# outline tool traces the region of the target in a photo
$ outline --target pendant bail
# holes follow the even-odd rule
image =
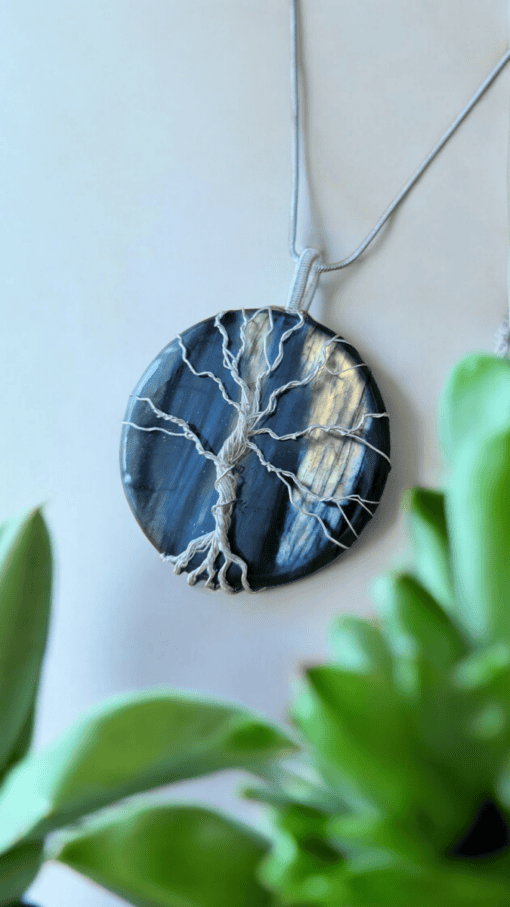
[[[306,247],[299,257],[295,272],[286,307],[286,311],[297,312],[308,311],[317,287],[320,271],[318,267],[321,260],[321,256],[319,251],[310,247]]]

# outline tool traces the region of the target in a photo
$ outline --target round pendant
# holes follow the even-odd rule
[[[176,573],[187,572],[189,584],[203,579],[207,587],[229,592],[252,591],[297,580],[326,565],[351,546],[373,514],[381,498],[390,467],[389,423],[381,396],[370,371],[352,345],[304,313],[271,307],[225,312],[191,327],[168,345],[144,373],[129,400],[122,433],[121,470],[126,497],[143,531],[162,556],[172,562]]]

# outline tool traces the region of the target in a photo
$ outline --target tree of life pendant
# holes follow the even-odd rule
[[[121,440],[121,474],[128,502],[143,531],[165,560],[172,562],[176,573],[187,572],[190,585],[203,580],[207,588],[228,592],[255,591],[300,579],[325,566],[353,544],[379,504],[390,468],[389,422],[381,396],[370,371],[352,345],[302,311],[267,307],[256,310],[230,310],[193,326],[167,345],[142,376],[129,400]]]

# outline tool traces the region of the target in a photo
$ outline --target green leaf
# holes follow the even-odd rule
[[[330,631],[330,647],[334,661],[339,666],[354,671],[358,671],[362,673],[380,671],[387,677],[391,676],[393,668],[392,656],[385,639],[380,628],[375,622],[349,615],[342,615],[335,620]]]
[[[46,644],[51,600],[51,552],[48,534],[41,512],[37,509],[14,518],[4,525],[0,538],[0,724],[2,731],[0,738],[0,774],[12,762],[13,754],[21,755],[29,744],[30,736],[27,729],[34,706]]]
[[[456,665],[452,674],[452,681],[460,689],[472,691],[486,688],[501,679],[506,682],[510,672],[510,643],[499,641],[487,648],[474,651]]]
[[[260,762],[292,753],[297,748],[285,731],[238,706],[203,699],[197,695],[164,689],[117,697],[102,704],[80,719],[56,742],[39,753],[26,757],[8,776],[0,793],[0,851],[27,837],[40,838],[50,831],[130,795],[165,784],[229,768],[246,768],[256,770]]]
[[[463,729],[455,734],[462,746],[458,756],[457,773],[462,769],[474,787],[478,783],[478,790],[491,790],[510,746],[510,646],[502,641],[487,648],[476,651],[456,665],[451,675],[452,685],[461,696],[456,722],[458,727],[460,717]]]
[[[510,640],[510,429],[500,432],[465,444],[457,456],[446,493],[448,522],[452,548],[452,559],[458,604],[458,614],[472,638],[484,646],[496,640]]]
[[[358,853],[384,853],[398,856],[407,860],[420,862],[427,861],[434,857],[434,851],[437,843],[426,827],[421,827],[415,816],[384,816],[380,813],[368,815],[353,813],[347,815],[331,818],[326,827],[329,839],[335,840],[344,851],[354,856]]]
[[[343,812],[346,808],[345,802],[328,786],[318,772],[311,758],[304,754],[285,762],[275,762],[267,763],[260,772],[260,777],[264,779],[264,784],[251,784],[243,788],[242,793],[245,798],[272,805],[287,806],[293,805],[319,809],[327,813]]]
[[[486,435],[510,428],[510,361],[492,355],[482,354],[474,354],[464,358],[451,372],[441,395],[439,407],[439,422],[442,445],[448,459],[452,462],[465,442],[479,441]]]
[[[413,488],[406,492],[403,499],[403,506],[408,515],[414,547],[415,563],[415,573],[420,583],[439,604],[451,615],[455,609],[449,547],[447,533],[444,494],[436,490],[421,488]]]
[[[472,702],[451,679],[461,659],[467,655],[468,645],[456,626],[431,596],[414,578],[404,574],[393,573],[379,578],[374,585],[375,596],[384,618],[384,625],[396,656],[396,680],[409,703],[409,716],[415,737],[419,742],[421,756],[450,774],[451,791],[456,789],[463,809],[468,810],[479,784],[486,782],[493,763],[484,756],[477,744],[478,736],[472,734],[473,722],[480,721],[478,713],[487,709],[487,699]],[[494,728],[494,709],[489,720],[485,715],[485,724],[491,720]]]
[[[392,813],[401,810],[408,812],[412,804],[422,800],[434,818],[434,824],[453,822],[457,815],[447,790],[443,789],[431,767],[424,761],[420,762],[407,711],[394,686],[390,682],[382,683],[380,675],[362,674],[330,666],[309,669],[293,711],[297,723],[316,751],[319,768],[333,788],[340,793],[351,806],[365,811],[374,805]]]
[[[256,867],[267,850],[268,843],[252,830],[229,818],[204,808],[185,806],[134,806],[121,810],[116,810],[108,817],[73,837],[57,855],[57,859],[138,907],[241,907],[268,907],[272,899],[255,878]]]
[[[510,810],[510,758],[507,756],[499,775],[496,784],[496,789],[497,795],[502,805],[508,810]]]
[[[368,860],[365,856],[351,863],[347,880],[350,890],[349,907],[432,907],[506,907],[510,897],[510,886],[489,869],[479,872],[469,868],[464,869],[438,862],[420,864],[388,858],[378,864],[369,854]]]
[[[468,649],[467,644],[456,625],[452,622],[446,613],[415,578],[404,573],[393,572],[377,578],[373,585],[373,594],[383,619],[385,629],[396,658],[415,658],[421,654],[429,664],[441,671],[448,669],[451,665],[466,654]]]
[[[43,858],[43,844],[34,842],[18,846],[0,856],[0,905],[12,905],[13,901],[19,900],[33,882],[42,864]]]
[[[323,894],[329,892],[332,885],[337,894],[345,870],[346,860],[338,848],[328,841],[327,824],[329,817],[320,811],[302,807],[292,806],[278,811],[274,816],[273,843],[270,852],[260,866],[259,876],[265,885],[276,892],[284,903],[295,905],[323,903]],[[344,899],[337,902],[344,904]]]
[[[12,750],[4,771],[6,775],[27,753],[30,748],[35,720],[35,704],[30,712],[18,738]]]

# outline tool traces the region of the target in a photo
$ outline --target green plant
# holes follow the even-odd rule
[[[416,488],[406,495],[414,548],[414,567],[379,578],[373,590],[379,613],[378,622],[349,617],[338,619],[332,631],[332,663],[308,669],[298,686],[291,713],[301,738],[301,753],[282,759],[282,750],[293,748],[290,736],[238,709],[243,730],[217,731],[211,704],[179,694],[160,694],[165,702],[184,704],[177,720],[165,722],[153,754],[142,746],[135,769],[124,772],[124,753],[148,733],[140,712],[131,714],[126,704],[105,707],[83,721],[57,745],[38,755],[27,755],[7,773],[0,794],[0,848],[9,849],[2,859],[27,852],[33,876],[45,852],[141,907],[379,907],[509,907],[510,886],[510,362],[480,355],[468,357],[453,371],[441,401],[441,437],[449,468],[444,492]],[[116,799],[168,781],[234,765],[246,768],[255,778],[244,794],[266,806],[265,835],[258,834],[227,817],[198,806],[173,805],[140,798],[100,811]],[[44,836],[65,823],[67,828],[43,847]],[[153,694],[140,694],[134,701],[153,707]],[[116,707],[124,719],[115,725]]]
[[[38,754],[29,751],[38,684],[46,644],[51,598],[51,549],[46,527],[39,509],[9,521],[0,528],[0,794],[0,905],[17,905],[36,876],[43,861],[55,852],[55,831],[87,819],[96,822],[107,815],[110,804],[158,786],[228,768],[248,768],[255,773],[264,770],[264,761],[295,751],[295,744],[286,732],[242,707],[172,690],[161,689],[116,697],[91,710],[50,746]],[[240,823],[209,810],[192,810],[152,800],[117,806],[110,821],[110,837],[121,843],[119,860],[129,860],[131,874],[147,892],[137,903],[156,905],[200,903],[194,896],[199,890],[191,872],[193,854],[199,852],[203,878],[212,886],[231,891],[229,903],[262,904],[266,896],[255,877],[255,867],[268,846],[262,837]],[[153,863],[162,841],[179,855],[179,862],[165,879]],[[216,849],[235,858],[216,860]],[[98,873],[84,866],[80,868],[93,879]]]

